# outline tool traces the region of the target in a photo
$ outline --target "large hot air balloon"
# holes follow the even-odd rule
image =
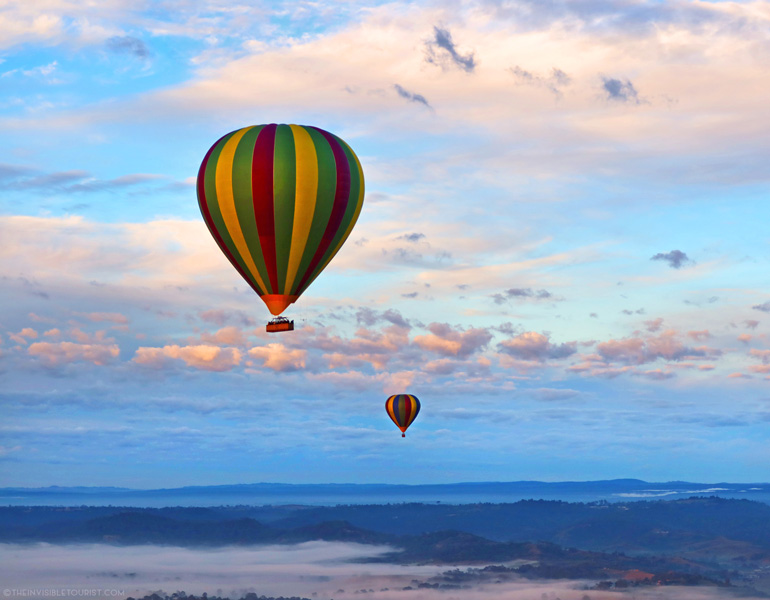
[[[364,195],[364,178],[359,160],[349,146],[337,136],[316,127],[309,126],[268,124],[246,127],[229,133],[216,142],[207,153],[200,167],[197,182],[198,201],[205,222],[221,250],[240,274],[263,300],[272,314],[278,316],[304,292],[336,254],[349,235],[361,211]]]
[[[405,437],[405,432],[418,415],[420,410],[420,403],[416,396],[409,394],[398,394],[389,397],[386,401],[385,406],[387,413],[396,425],[402,432],[402,437]]]

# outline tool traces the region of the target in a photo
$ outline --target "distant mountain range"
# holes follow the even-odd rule
[[[26,488],[18,487],[0,488],[0,505],[115,505],[143,507],[159,507],[172,505],[197,506],[288,504],[322,505],[347,504],[382,504],[396,502],[448,503],[461,504],[472,502],[513,502],[526,499],[561,500],[575,502],[607,501],[614,502],[651,498],[674,499],[696,495],[751,499],[770,504],[770,483],[743,483],[647,482],[635,479],[617,479],[602,481],[574,482],[549,482],[527,481],[407,485],[399,484],[302,484],[262,483],[208,486],[191,486],[176,488],[143,490],[115,487],[64,487]]]

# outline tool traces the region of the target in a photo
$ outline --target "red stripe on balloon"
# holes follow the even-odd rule
[[[199,170],[197,182],[197,189],[199,206],[205,222],[212,236],[213,236],[221,250],[236,270],[246,281],[259,296],[261,292],[252,282],[250,278],[243,270],[229,250],[223,239],[214,225],[208,206],[208,200],[205,193],[205,173],[211,155],[220,142],[231,134],[226,134],[215,143],[209,150],[205,156]]]
[[[404,404],[405,408],[404,421],[404,426],[407,426],[411,423],[410,418],[412,410],[412,401],[410,395],[404,395]]]
[[[318,248],[296,289],[302,290],[308,280],[313,274],[320,263],[339,229],[346,211],[349,199],[351,184],[350,164],[344,151],[334,136],[319,128],[312,127],[325,137],[332,150],[335,161],[336,171],[336,184],[335,197],[329,221],[325,230]]]
[[[255,218],[262,252],[270,283],[272,289],[267,292],[275,295],[281,292],[278,287],[277,272],[273,185],[273,172],[276,123],[265,126],[259,134],[255,143],[252,167],[252,189]]]

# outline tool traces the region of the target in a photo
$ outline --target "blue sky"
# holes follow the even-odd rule
[[[246,482],[429,482],[538,479],[547,481],[635,477],[649,480],[766,481],[770,394],[768,216],[770,3],[613,0],[559,3],[486,0],[449,2],[98,2],[49,1],[8,4],[0,14],[0,283],[0,477],[6,485],[109,485],[159,487]],[[312,124],[336,133],[351,145],[363,164],[367,193],[359,222],[334,262],[289,311],[298,331],[270,336],[263,331],[268,311],[218,251],[198,212],[193,180],[210,144],[232,129],[268,122]],[[424,408],[404,441],[382,408],[388,394],[417,394]]]

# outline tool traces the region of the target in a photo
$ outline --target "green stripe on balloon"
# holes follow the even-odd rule
[[[275,137],[273,172],[273,194],[275,221],[276,261],[278,289],[275,293],[286,294],[290,293],[285,288],[291,245],[294,217],[294,201],[296,181],[296,157],[294,137],[291,128],[287,125],[278,125]]]
[[[361,186],[358,161],[350,150],[346,143],[336,136],[330,134],[337,141],[344,152],[349,165],[350,177],[350,191],[347,204],[347,208],[345,212],[339,227],[323,257],[316,268],[314,273],[309,278],[305,286],[308,287],[320,274],[339,248],[340,241],[347,231],[350,224],[358,209]]]
[[[226,247],[226,256],[237,264],[242,272],[246,277],[248,284],[260,294],[260,287],[254,279],[237,249],[223,219],[216,190],[216,173],[221,151],[225,145],[237,131],[235,131],[222,138],[210,156],[204,177],[205,200],[213,224]]]
[[[236,212],[240,226],[242,232],[250,253],[261,278],[268,285],[269,280],[260,244],[253,204],[252,188],[248,185],[233,185]],[[235,152],[233,163],[233,181],[251,181],[251,176],[253,152],[256,139],[263,127],[263,125],[254,127],[244,134]],[[265,294],[268,290],[263,290],[260,294]]]
[[[316,197],[316,206],[308,239],[293,286],[291,295],[300,295],[307,287],[307,283],[299,287],[320,245],[332,211],[337,180],[336,167],[333,152],[323,135],[312,127],[304,127],[311,137],[316,150],[318,166],[318,187]]]
[[[323,257],[327,254],[332,241],[338,231],[348,205],[350,186],[350,167],[344,152],[334,136],[322,130],[318,130],[328,142],[334,156],[336,175],[336,184],[332,209],[330,217],[321,239],[319,246],[298,286],[300,290],[306,289],[312,280],[311,276],[317,271],[322,262]]]

